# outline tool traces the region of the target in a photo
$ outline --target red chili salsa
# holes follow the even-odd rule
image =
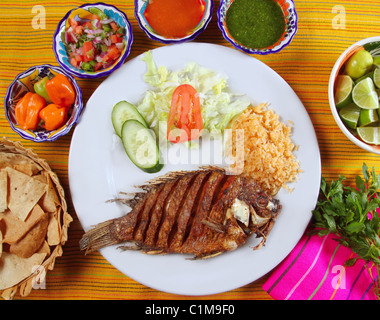
[[[185,36],[191,32],[199,23],[201,21],[205,11],[206,4],[204,0],[150,0],[144,12],[144,16],[149,24],[156,33],[166,38],[180,38]]]

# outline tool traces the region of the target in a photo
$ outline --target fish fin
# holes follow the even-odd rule
[[[116,239],[111,238],[110,234],[110,227],[113,223],[113,219],[99,224],[92,229],[85,233],[79,242],[80,250],[85,251],[85,254],[87,254],[100,249],[107,246],[113,245],[120,242]]]
[[[217,166],[207,165],[209,166],[202,166],[197,170],[186,171],[186,170],[171,171],[167,173],[162,176],[149,180],[145,185],[139,186],[137,187],[145,190],[155,186],[165,183],[167,183],[174,180],[190,174],[194,174],[194,172],[201,173],[199,172],[216,171],[224,172],[226,171],[222,168]]]
[[[184,171],[180,170],[182,171],[173,171],[169,172],[162,176],[149,180],[145,185],[139,186],[138,187],[143,189],[150,188],[166,183],[168,183],[172,181],[182,177],[186,175],[194,173],[191,171]]]
[[[130,250],[137,251],[142,250],[142,246],[140,242],[136,241],[130,241],[125,244],[125,245],[119,246],[116,248],[122,250],[120,251],[125,251]]]
[[[216,222],[211,219],[212,218],[207,217],[207,218],[202,220],[202,223],[215,231],[219,232],[220,233],[225,233],[226,231],[226,226]]]
[[[156,254],[160,254],[164,253],[163,249],[159,249],[147,246],[138,241],[132,241],[134,240],[129,241],[124,245],[116,247],[122,251],[132,250],[135,251],[142,251],[146,254],[154,255]]]
[[[133,208],[146,194],[146,192],[144,190],[143,192],[139,192],[131,193],[120,192],[120,194],[125,195],[130,197],[128,198],[118,198],[110,199],[106,201],[107,203],[118,202],[128,206],[128,207]]]
[[[226,171],[226,169],[215,165],[207,165],[203,166],[200,166],[200,169],[204,171],[218,171],[222,173],[225,173]]]
[[[210,258],[215,257],[223,253],[223,251],[217,251],[215,252],[207,253],[194,256],[193,258],[189,258],[186,260],[204,260]]]
[[[257,229],[253,231],[257,233],[255,234],[259,237],[262,237],[262,239],[259,244],[253,247],[253,250],[257,250],[264,246],[266,242],[267,238],[265,234],[258,228]]]

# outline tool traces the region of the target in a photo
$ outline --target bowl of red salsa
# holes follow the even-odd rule
[[[218,19],[218,25],[225,39],[231,43],[236,48],[250,54],[259,54],[263,55],[273,53],[277,53],[290,44],[297,31],[298,18],[294,2],[293,0],[221,0],[217,13]]]
[[[135,16],[141,29],[147,34],[150,39],[166,43],[178,43],[192,40],[205,30],[212,17],[213,11],[213,0],[189,0],[185,1],[175,0],[135,0]]]
[[[59,23],[54,35],[53,48],[57,60],[60,66],[68,72],[73,75],[80,78],[96,78],[106,76],[113,72],[121,66],[129,55],[133,40],[132,27],[125,13],[119,10],[114,6],[103,3],[96,3],[92,4],[85,4],[68,12]]]

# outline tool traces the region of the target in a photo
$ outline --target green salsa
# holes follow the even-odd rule
[[[246,47],[259,49],[268,47],[276,43],[282,35],[285,29],[285,18],[282,9],[278,3],[273,0],[234,0],[228,10],[226,16],[226,25],[230,34],[237,42]]]

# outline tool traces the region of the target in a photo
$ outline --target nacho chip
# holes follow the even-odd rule
[[[37,203],[41,199],[42,195],[46,192],[46,187],[47,185],[25,174],[8,167],[3,170],[7,170],[9,181],[9,187],[8,208],[20,219],[24,221],[27,217],[32,209]]]
[[[0,169],[8,167],[10,167],[14,169],[30,176],[37,174],[38,172],[42,170],[42,167],[27,157],[23,155],[19,154],[11,153],[0,152]]]
[[[2,170],[0,172],[0,212],[4,212],[8,207],[7,201],[8,193],[8,176],[6,171]]]
[[[1,229],[0,232],[0,257],[1,259],[2,251],[2,246],[3,248],[2,241],[3,239]]]
[[[48,172],[44,171],[40,174],[34,177],[34,178],[42,182],[47,184],[47,187],[46,192],[41,198],[39,203],[45,212],[55,212],[58,205],[60,205],[60,201],[55,188],[52,182],[48,173]]]
[[[0,261],[0,290],[6,289],[15,285],[29,276],[34,272],[43,261],[47,253],[36,253],[28,258],[22,258],[14,254],[3,252]]]
[[[57,219],[57,215],[54,213],[49,213],[49,222],[47,232],[47,241],[50,246],[58,245],[60,243],[61,237],[61,227],[58,220]]]
[[[0,220],[2,220],[2,225],[4,225],[3,234],[3,242],[6,243],[11,244],[16,242],[20,239],[43,218],[46,214],[41,208],[38,204],[32,209],[30,214],[27,219],[23,221],[16,216],[12,214],[12,212],[8,210],[4,213],[0,213]]]
[[[13,253],[23,258],[28,258],[34,254],[41,246],[44,242],[46,236],[48,225],[49,220],[48,215],[45,214],[43,218],[30,230],[20,240],[15,243],[10,245],[9,250],[10,253]]]

